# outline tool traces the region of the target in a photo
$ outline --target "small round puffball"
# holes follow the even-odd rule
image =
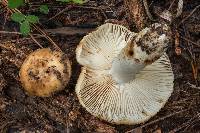
[[[22,85],[24,88],[28,93],[28,94],[38,96],[45,97],[49,96],[54,92],[64,89],[68,82],[70,78],[71,74],[71,67],[70,62],[66,55],[61,52],[56,51],[52,51],[48,48],[43,48],[45,49],[40,49],[35,51],[28,56],[25,60],[21,67],[19,74]]]

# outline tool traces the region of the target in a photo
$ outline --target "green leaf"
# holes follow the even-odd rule
[[[55,1],[66,2],[70,2],[72,0],[57,0]]]
[[[25,22],[21,23],[20,28],[20,32],[25,36],[29,34],[30,32],[30,25],[28,21],[23,21]]]
[[[73,2],[77,4],[82,4],[86,2],[82,0],[81,0],[72,0]]]
[[[20,23],[21,22],[25,19],[26,16],[24,14],[20,13],[14,13],[11,15],[11,19],[16,22]]]
[[[49,10],[48,6],[46,5],[41,5],[40,8],[40,12],[46,14],[48,14]]]
[[[28,23],[33,23],[34,24],[39,22],[39,18],[37,16],[33,15],[29,15],[26,17],[26,21],[30,22]]]
[[[24,0],[8,0],[8,7],[12,9],[17,8],[22,5],[24,4]]]

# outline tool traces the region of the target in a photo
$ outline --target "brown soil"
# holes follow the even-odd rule
[[[200,1],[196,0],[184,0],[183,12],[181,16],[173,21],[171,26],[174,33],[173,43],[168,52],[172,65],[175,77],[174,84],[174,92],[165,106],[158,114],[145,123],[131,126],[121,125],[113,125],[99,119],[89,114],[86,110],[82,108],[78,101],[74,90],[77,79],[79,75],[81,66],[77,64],[75,57],[75,49],[82,37],[90,31],[102,24],[106,22],[111,22],[120,24],[125,26],[133,31],[137,31],[135,24],[130,21],[130,15],[127,8],[122,0],[102,0],[97,1],[91,0],[83,5],[67,4],[59,3],[54,1],[46,0],[41,1],[37,0],[30,0],[29,3],[18,9],[25,14],[34,14],[40,17],[40,24],[37,25],[44,31],[47,31],[52,40],[58,45],[63,52],[67,54],[72,63],[72,77],[67,87],[63,91],[56,93],[50,97],[46,98],[35,97],[27,95],[21,85],[19,78],[19,71],[20,67],[27,55],[39,47],[30,36],[24,37],[17,33],[12,33],[19,31],[19,25],[10,20],[10,12],[2,4],[0,7],[0,132],[6,132],[10,133],[21,132],[28,132],[69,133],[76,133],[80,132],[86,133],[90,132],[107,133],[124,132],[137,133],[146,132],[150,133],[153,132],[157,133],[164,132],[184,132],[195,133],[200,132],[200,87],[197,86],[200,84],[200,76],[197,75],[200,70],[200,8],[196,9],[188,18],[187,17],[199,4],[200,6]],[[155,18],[157,9],[163,10],[169,7],[173,0],[164,0],[161,2],[150,0],[150,10]],[[44,47],[56,48],[42,35],[33,29],[32,36]],[[38,9],[41,4],[47,4],[50,9],[49,14],[45,15],[41,14]],[[177,1],[171,10],[176,11]],[[146,25],[154,22],[149,20]],[[179,23],[186,18],[184,22],[179,25]],[[56,16],[55,15],[61,11],[60,15]],[[63,30],[61,27],[65,27]],[[179,34],[179,36],[174,36]]]

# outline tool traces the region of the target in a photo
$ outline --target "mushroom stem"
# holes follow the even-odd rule
[[[133,50],[134,49],[130,49],[131,45],[134,45],[130,43],[129,43],[121,52],[118,56],[119,57],[114,58],[113,63],[112,61],[112,66],[110,70],[110,74],[111,74],[113,79],[118,83],[121,84],[126,83],[130,81],[135,79],[136,74],[140,72],[145,66],[145,64],[143,63],[138,62],[138,60],[133,58],[132,56],[134,55]]]
[[[114,59],[113,66],[110,71],[110,75],[111,74],[113,79],[118,83],[121,84],[126,83],[135,79],[136,74],[140,72],[145,66],[144,64],[137,64],[136,62],[130,63],[132,62],[123,62],[122,60],[122,62],[117,59],[115,61]],[[126,64],[126,65],[123,64],[127,63]]]
[[[118,56],[114,58],[110,72],[110,73],[115,81],[120,84],[126,83],[135,79],[136,74],[138,74],[142,69],[143,71],[144,67],[151,64],[161,57],[165,51],[165,49],[168,45],[170,41],[170,34],[168,34],[169,29],[167,25],[164,25],[156,23],[149,27],[144,29],[141,31],[129,41],[127,45],[123,48]]]

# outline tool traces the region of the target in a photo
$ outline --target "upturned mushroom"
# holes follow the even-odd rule
[[[95,31],[85,36],[81,41],[76,50],[76,60],[83,66],[78,80],[76,86],[76,93],[80,103],[85,109],[93,115],[112,123],[119,124],[138,124],[146,121],[156,114],[165,104],[173,91],[173,82],[174,78],[169,59],[165,51],[170,42],[170,30],[168,26],[156,23],[138,33],[134,33],[122,26],[108,23],[101,26]]]
[[[71,72],[71,67],[70,62],[67,57],[66,55],[61,52],[55,51],[53,51],[48,48],[43,48],[45,49],[41,49],[37,50],[29,55],[25,60],[21,67],[19,74],[20,74],[20,78],[22,85],[24,88],[28,93],[28,94],[33,95],[44,97],[49,96],[53,93],[60,90],[64,89],[70,78]]]

